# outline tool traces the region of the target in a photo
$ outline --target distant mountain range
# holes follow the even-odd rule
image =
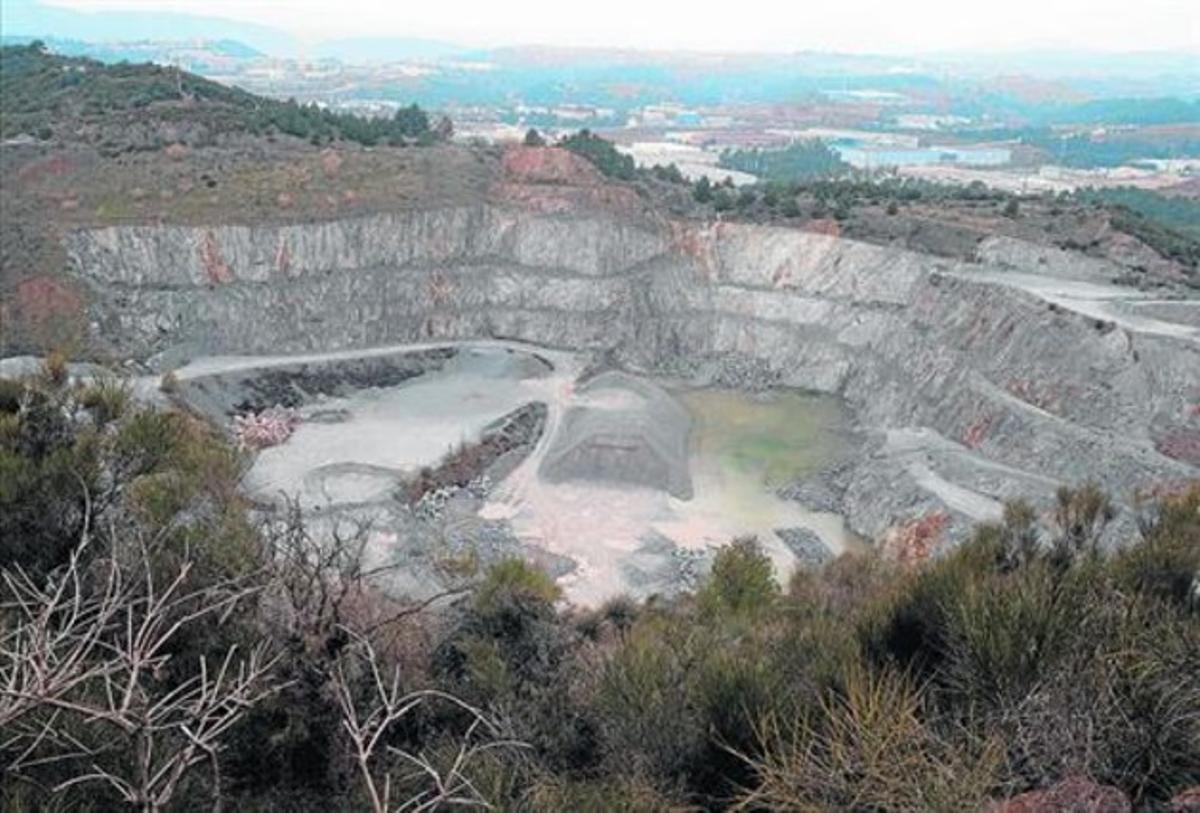
[[[223,40],[237,41],[264,53],[283,55],[298,53],[299,44],[295,37],[272,27],[202,15],[170,12],[112,11],[81,12],[47,5],[33,0],[1,0],[0,5],[0,29],[6,37],[50,37],[99,43],[156,40],[160,41]]]
[[[168,12],[78,11],[47,5],[36,0],[4,0],[0,5],[0,32],[9,43],[27,42],[31,39],[84,42],[100,46],[144,41],[181,42],[199,40],[220,42],[228,48],[237,43],[249,51],[242,56],[267,55],[285,57],[330,58],[354,62],[449,59],[471,50],[461,45],[417,38],[387,37],[337,39],[309,44],[284,31],[267,26],[204,15]],[[85,55],[104,59],[104,54],[93,51]]]
[[[690,106],[820,103],[830,101],[892,105],[892,112],[952,112],[970,117],[1045,126],[1061,122],[1124,121],[1165,124],[1194,121],[1200,93],[1200,54],[1180,52],[1109,54],[1039,51],[1005,54],[933,54],[920,57],[812,52],[750,54],[536,46],[474,48],[444,41],[385,36],[305,42],[284,31],[265,26],[196,14],[102,11],[85,13],[51,6],[37,0],[0,0],[0,40],[11,45],[42,39],[55,53],[115,62],[172,64],[267,94],[352,103],[417,102],[431,108],[498,104],[549,107],[574,104],[592,105],[605,111],[590,126],[615,126],[625,122],[628,109],[667,102]],[[336,61],[361,68],[357,81],[305,85],[299,71],[255,85],[247,66],[262,57]],[[376,71],[375,63],[425,63],[429,68],[416,71]],[[528,120],[540,126],[553,126],[557,120],[542,110]],[[1114,112],[1111,101],[1160,100],[1153,106],[1127,104]],[[1104,103],[1100,113],[1080,106],[1090,101]]]
[[[651,64],[736,70],[753,62],[757,67],[786,68],[812,75],[843,73],[876,74],[909,70],[930,73],[947,70],[963,76],[1022,74],[1043,77],[1101,78],[1118,76],[1139,80],[1180,77],[1190,82],[1193,93],[1200,92],[1200,50],[1128,53],[1073,52],[1053,49],[1003,53],[939,53],[918,59],[882,55],[803,52],[788,54],[732,54],[644,51],[609,48],[584,49],[534,45],[479,48],[438,40],[388,36],[335,39],[310,43],[274,27],[199,14],[144,11],[107,11],[81,12],[45,4],[36,0],[0,0],[0,33],[11,43],[35,38],[78,41],[98,45],[144,41],[220,41],[232,57],[236,42],[250,51],[243,56],[266,55],[281,57],[330,58],[352,63],[481,59],[512,65],[601,64],[619,66]]]

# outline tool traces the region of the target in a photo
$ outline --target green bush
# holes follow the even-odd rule
[[[132,398],[129,382],[110,374],[101,376],[82,388],[79,397],[81,405],[92,413],[98,425],[103,426],[113,423],[124,416],[130,405]]]
[[[995,575],[983,581],[964,585],[962,591],[946,604],[946,672],[955,688],[978,703],[997,703],[1027,692],[1061,659],[1068,657],[1081,629],[1086,629],[1087,615],[1095,599],[1088,582],[1097,575],[1091,568],[1061,576],[1047,564],[1039,563],[1008,574]]]
[[[633,180],[636,176],[636,165],[632,157],[621,152],[610,142],[585,129],[559,140],[558,145],[587,159],[606,177],[622,180]]]
[[[996,568],[997,552],[994,541],[986,534],[982,534],[913,573],[893,573],[889,584],[877,590],[857,616],[858,634],[867,660],[881,667],[894,666],[931,678],[941,667],[947,655],[951,616],[956,612],[956,604],[964,594],[989,578]]]
[[[509,558],[494,565],[489,569],[483,582],[474,593],[475,608],[480,614],[488,615],[503,611],[514,605],[531,607],[550,606],[561,597],[561,590],[545,572],[517,558]]]
[[[711,572],[698,595],[699,606],[706,615],[751,619],[768,611],[779,596],[779,588],[773,574],[773,565],[755,538],[747,537],[737,539],[719,551],[714,560]]]
[[[702,655],[701,642],[689,634],[686,625],[664,616],[641,620],[626,641],[603,667],[594,703],[607,758],[611,765],[628,765],[651,776],[661,777],[670,784],[677,784],[685,778],[708,743],[704,716],[695,701],[696,666]]]
[[[1135,593],[1198,611],[1200,607],[1200,524],[1196,521],[1200,513],[1200,484],[1179,495],[1166,497],[1152,509],[1157,515],[1143,529],[1143,542],[1121,549],[1113,564],[1118,584]]]

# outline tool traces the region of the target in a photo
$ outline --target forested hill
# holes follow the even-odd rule
[[[317,107],[262,97],[171,67],[149,64],[105,64],[95,60],[51,54],[41,42],[0,48],[0,138],[9,139],[23,136],[63,142],[85,141],[111,152],[160,147],[165,140],[198,144],[228,136],[286,134],[319,143],[338,140],[351,141],[369,146],[380,143],[399,144],[431,141],[449,131],[446,123],[434,129],[427,114],[415,105],[400,110],[393,117],[371,119],[328,111]]]

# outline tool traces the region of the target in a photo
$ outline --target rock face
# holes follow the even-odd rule
[[[1088,269],[1071,267],[1060,284],[1050,261],[1023,256],[1019,246],[992,247],[978,263],[965,263],[778,227],[670,222],[634,209],[581,203],[578,194],[621,197],[633,191],[587,181],[561,184],[579,173],[572,156],[535,159],[517,154],[505,203],[388,214],[299,225],[195,227],[143,226],[75,231],[64,238],[76,282],[88,291],[93,334],[118,355],[167,358],[217,353],[285,353],[457,338],[497,337],[563,348],[603,350],[628,369],[675,371],[732,361],[775,384],[841,394],[873,439],[872,454],[843,478],[842,507],[855,531],[874,536],[904,521],[943,509],[964,520],[997,516],[1006,497],[1045,497],[1058,485],[1096,479],[1120,500],[1137,489],[1200,475],[1200,332],[1194,327],[1197,301],[1179,301],[1147,318],[1135,309],[1149,303],[1121,301],[1139,295],[1080,282]],[[554,193],[531,204],[541,189]]]

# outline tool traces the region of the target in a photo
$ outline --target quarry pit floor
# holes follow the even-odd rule
[[[464,444],[477,443],[490,426],[528,403],[543,403],[547,409],[543,431],[521,460],[499,472],[475,508],[479,521],[504,524],[526,548],[541,549],[575,563],[559,580],[570,602],[592,606],[623,592],[641,595],[666,588],[680,560],[711,558],[713,551],[738,536],[755,535],[775,564],[778,576],[784,580],[798,562],[794,541],[798,533],[830,555],[857,544],[838,514],[813,511],[777,495],[777,489],[835,460],[843,450],[847,416],[836,398],[791,391],[758,394],[694,387],[679,381],[651,381],[683,407],[689,419],[686,465],[693,491],[685,500],[662,489],[597,477],[547,478],[543,471],[546,456],[573,408],[616,409],[635,394],[614,390],[591,394],[579,384],[587,375],[587,355],[510,343],[490,341],[417,345],[307,356],[199,358],[175,373],[181,381],[236,372],[248,375],[286,365],[327,364],[449,347],[456,351],[445,365],[392,386],[358,388],[312,399],[297,408],[301,421],[287,442],[258,452],[243,484],[250,495],[263,500],[296,498],[306,511],[360,510],[384,519],[375,536],[374,555],[385,561],[404,530],[387,527],[387,514],[374,510],[396,499],[397,485]]]

